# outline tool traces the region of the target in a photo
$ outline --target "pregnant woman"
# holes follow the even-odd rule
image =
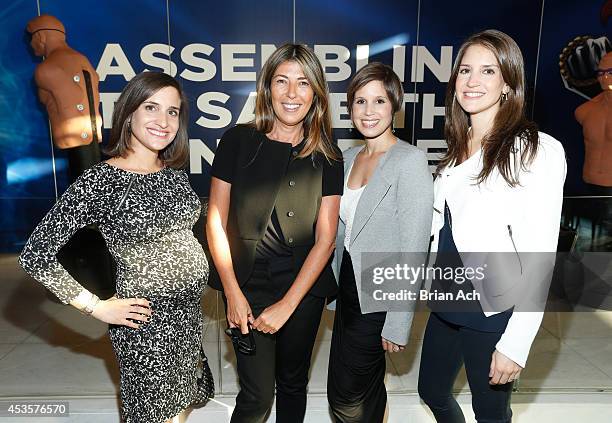
[[[121,376],[122,415],[125,422],[162,422],[170,420],[195,401],[202,400],[202,390],[209,390],[213,383],[210,377],[198,386],[196,372],[201,356],[201,320],[200,297],[208,275],[208,264],[202,248],[192,233],[192,228],[199,216],[201,205],[198,197],[191,188],[183,168],[188,157],[187,116],[187,101],[177,81],[163,73],[145,72],[132,79],[124,89],[115,106],[108,152],[111,158],[90,168],[72,184],[32,233],[20,257],[20,263],[29,274],[48,288],[64,303],[70,304],[83,312],[111,325],[110,336],[119,364]],[[56,254],[78,229],[93,224],[98,226],[117,264],[117,293],[108,300],[101,300],[78,283],[58,262]]]

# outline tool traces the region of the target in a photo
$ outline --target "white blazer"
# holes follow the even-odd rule
[[[476,252],[514,252],[520,257],[521,252],[555,252],[557,247],[566,168],[565,152],[560,142],[545,133],[539,132],[539,144],[536,157],[526,170],[519,172],[519,186],[510,188],[496,168],[485,182],[477,185],[473,179],[482,169],[482,150],[458,166],[449,166],[443,169],[434,182],[434,207],[432,223],[432,252],[437,252],[439,232],[444,224],[444,206],[446,201],[452,213],[452,234],[459,253]],[[543,312],[514,312],[501,338],[495,348],[521,366],[525,367],[530,348],[541,323]],[[528,269],[522,269],[520,273],[529,274]],[[520,145],[517,139],[515,144],[518,151]],[[485,312],[486,317],[497,313]]]

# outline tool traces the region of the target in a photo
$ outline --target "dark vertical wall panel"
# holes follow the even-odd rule
[[[600,11],[604,4],[605,0],[596,0],[585,2],[578,2],[570,0],[548,0],[544,8],[538,77],[535,98],[534,117],[543,131],[550,133],[562,142],[566,150],[568,165],[568,173],[566,185],[566,194],[571,195],[588,194],[587,189],[582,180],[582,171],[584,156],[582,129],[574,118],[574,110],[588,99],[582,96],[590,97],[597,92],[589,89],[573,89],[571,84],[566,84],[560,75],[559,56],[576,36],[590,36],[594,39],[606,37],[611,40],[612,21],[604,25],[600,20]]]
[[[487,29],[498,29],[510,35],[521,48],[525,61],[528,88],[533,88],[535,75],[541,11],[541,1],[525,0],[500,0],[493,3],[486,0],[475,0],[468,2],[457,2],[449,0],[432,2],[421,1],[419,43],[424,47],[440,62],[443,55],[448,53],[448,47],[452,48],[453,63],[458,49],[464,40],[472,34]],[[419,99],[416,108],[415,140],[418,146],[425,148],[429,145],[442,146],[444,121],[443,112],[447,79],[441,79],[425,67],[422,81],[417,84]],[[436,117],[431,121],[432,109],[423,105],[434,103]],[[446,78],[450,77],[450,72],[446,72]],[[438,140],[436,144],[432,140]],[[431,153],[430,158],[435,157]]]
[[[332,101],[335,105],[332,111],[335,116],[335,135],[341,139],[359,138],[359,134],[350,128],[348,116],[344,114],[346,103],[339,100],[337,96],[345,94],[348,85],[357,68],[357,46],[364,45],[369,46],[369,56],[365,62],[379,61],[395,67],[403,80],[406,93],[414,92],[414,87],[409,78],[411,59],[410,53],[412,45],[416,44],[418,0],[401,1],[383,0],[374,3],[364,0],[344,0],[338,1],[312,0],[296,0],[296,41],[307,44],[318,50],[321,60],[326,54],[322,52],[328,51],[327,58],[331,60],[326,70],[332,95]],[[412,125],[412,105],[408,103],[402,116],[396,119],[396,134],[404,140],[411,141]],[[403,45],[401,57],[394,60],[393,45]],[[351,56],[338,67],[337,52]],[[341,105],[343,113],[338,112]],[[340,46],[334,48],[327,45]]]
[[[32,76],[39,59],[32,55],[29,45],[31,39],[25,30],[27,22],[37,15],[37,0],[19,0],[5,3],[0,9],[0,25],[2,29],[0,40],[0,251],[14,251],[19,249],[34,225],[50,207],[55,199],[55,191],[52,173],[51,150],[46,113],[38,101]]]
[[[265,45],[279,46],[292,39],[293,7],[291,1],[266,0],[256,1],[227,0],[220,2],[203,2],[196,0],[185,0],[180,2],[170,1],[170,32],[171,44],[175,49],[171,58],[177,66],[177,74],[189,96],[191,109],[190,130],[192,157],[190,164],[190,179],[198,194],[204,196],[208,195],[211,162],[218,140],[226,129],[236,124],[244,110],[243,121],[253,112],[251,103],[247,102],[250,93],[255,91],[255,76],[261,68],[263,51],[272,47],[261,47]]]

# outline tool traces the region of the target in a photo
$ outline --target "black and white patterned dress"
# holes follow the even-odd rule
[[[168,168],[149,174],[139,174],[120,169],[103,162],[90,168],[72,184],[32,233],[19,259],[20,263],[29,274],[48,288],[63,302],[69,304],[84,288],[57,262],[56,253],[78,229],[91,224],[98,226],[117,264],[117,294],[119,298],[135,297],[149,299],[153,312],[150,321],[137,329],[111,325],[110,336],[120,366],[122,412],[125,422],[162,422],[176,415],[192,403],[196,392],[196,369],[199,358],[201,338],[201,319],[200,298],[208,276],[208,265],[203,249],[193,234],[192,229],[200,214],[201,206],[199,199],[190,186],[185,172]]]

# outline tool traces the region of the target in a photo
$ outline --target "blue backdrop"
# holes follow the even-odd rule
[[[33,227],[67,187],[65,152],[52,148],[45,111],[38,102],[31,75],[40,59],[33,56],[24,28],[30,19],[40,13],[53,14],[65,24],[69,45],[87,56],[100,75],[101,110],[107,138],[114,101],[128,80],[142,70],[163,70],[181,79],[190,99],[190,179],[198,194],[207,197],[211,164],[219,137],[229,127],[252,117],[256,73],[274,48],[287,41],[303,42],[313,47],[325,66],[330,88],[335,134],[343,148],[355,138],[346,114],[346,86],[358,67],[376,59],[392,65],[405,84],[405,109],[394,122],[398,136],[427,151],[432,165],[443,147],[443,109],[445,88],[457,47],[471,33],[488,28],[500,29],[515,38],[524,53],[531,102],[529,112],[543,130],[558,138],[567,150],[569,166],[566,194],[580,194],[585,189],[581,179],[583,152],[581,128],[573,118],[573,110],[586,99],[564,87],[559,71],[559,53],[577,35],[609,36],[610,24],[602,23],[599,16],[604,0],[586,2],[515,0],[457,2],[453,1],[381,0],[374,3],[364,0],[261,0],[257,1],[227,0],[217,2],[153,0],[107,1],[16,0],[0,8],[0,22],[4,35],[0,40],[0,252],[19,251]]]

